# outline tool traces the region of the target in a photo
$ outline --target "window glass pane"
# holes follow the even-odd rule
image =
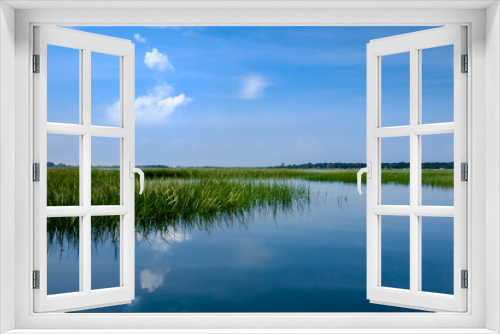
[[[92,184],[91,205],[120,205],[120,138],[97,137],[93,136],[91,145],[92,165],[91,180]]]
[[[79,181],[80,177],[79,172],[79,136],[73,135],[47,134],[47,206],[75,206],[80,205],[79,192]]]
[[[120,216],[93,216],[91,219],[92,228],[91,229],[92,244],[91,261],[91,289],[98,289],[116,287],[120,287]]]
[[[80,217],[58,217],[56,218],[47,218],[47,295],[74,292],[79,291],[79,229]]]
[[[422,291],[449,294],[453,294],[454,249],[454,219],[450,217],[422,217]]]
[[[381,221],[381,286],[388,287],[406,289],[410,289],[410,218],[407,216],[382,216]]]
[[[47,45],[47,122],[79,124],[80,120],[80,50],[57,46]]]
[[[91,121],[92,125],[120,127],[120,57],[118,56],[92,52],[91,59],[91,88],[92,92],[91,109]]]
[[[383,205],[410,205],[409,176],[410,172],[409,165],[409,137],[391,137],[381,139],[381,152],[382,172],[381,179],[382,183],[381,188],[381,200]]]
[[[421,59],[422,81],[421,85],[422,89],[422,123],[454,122],[454,59],[453,57],[454,49],[453,45],[439,47],[421,50]]]
[[[383,127],[410,125],[410,54],[408,52],[398,54],[382,56],[381,59],[381,121]]]
[[[454,134],[439,134],[437,135],[425,135],[421,137],[422,149],[422,205],[454,206],[454,193],[453,189],[454,185]]]

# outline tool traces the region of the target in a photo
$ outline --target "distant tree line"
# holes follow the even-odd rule
[[[140,165],[136,167],[143,168],[172,168],[171,166],[156,164],[152,165]]]
[[[285,163],[278,166],[264,167],[265,168],[274,168],[297,169],[357,169],[366,167],[366,163],[343,163],[338,162],[334,163],[316,163],[294,164],[286,165]],[[426,162],[422,164],[422,169],[454,169],[454,162]],[[410,169],[410,162],[395,162],[393,163],[382,163],[382,169]],[[61,168],[68,167],[76,167],[78,166],[64,164],[62,163],[56,164],[52,162],[47,162],[47,167]],[[165,165],[140,165],[139,168],[172,168],[172,167]],[[118,168],[120,166],[92,166],[95,167]],[[219,168],[216,166],[207,166],[205,167],[197,167],[200,168]],[[182,168],[180,165],[175,168]]]
[[[76,167],[74,166],[61,163],[57,164],[56,164],[52,162],[47,162],[47,167],[63,168],[66,167]]]
[[[294,164],[289,165],[283,164],[277,166],[269,167],[272,168],[302,169],[357,169],[361,168],[366,167],[366,163],[345,163],[338,162],[334,163],[316,163]],[[422,164],[422,169],[454,169],[454,162],[426,162]],[[410,162],[395,162],[393,163],[382,163],[382,169],[410,169]]]
[[[62,163],[56,164],[52,162],[47,162],[47,167],[61,168],[68,167],[78,167],[78,165],[70,165]],[[145,168],[172,168],[166,165],[141,165],[136,167]],[[99,167],[114,168],[118,168],[121,166],[117,165],[104,165],[100,166],[92,166],[95,167]]]

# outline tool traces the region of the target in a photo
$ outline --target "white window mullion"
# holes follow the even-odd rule
[[[34,104],[40,107],[34,113],[34,161],[40,164],[40,181],[33,184],[33,193],[39,195],[34,197],[34,211],[33,224],[35,236],[39,235],[44,237],[43,242],[35,243],[33,256],[34,264],[33,270],[39,270],[40,278],[40,289],[34,291],[34,302],[35,308],[41,305],[44,297],[47,293],[47,210],[47,139],[46,125],[47,115],[47,87],[43,84],[47,79],[47,64],[46,60],[47,54],[47,49],[44,36],[36,29],[34,35],[34,52],[40,55],[39,74],[33,77],[34,89],[33,87],[34,99]]]
[[[416,206],[412,206],[416,210],[412,210],[417,222],[418,227],[416,232],[417,234],[417,253],[414,255],[417,259],[418,268],[416,280],[417,280],[417,292],[422,292],[422,279],[423,275],[422,270],[422,215],[418,215],[418,212],[416,208],[420,207],[422,203],[422,134],[425,133],[425,130],[418,132],[418,130],[422,130],[422,52],[419,48],[415,50],[416,60],[416,69],[417,71],[416,76],[417,84],[415,93],[416,97],[415,105],[414,106],[416,114],[415,116],[409,116],[417,123],[411,128],[413,129],[412,136],[416,136],[417,151],[416,154],[416,172],[417,184],[416,184],[418,192],[416,200]],[[451,128],[453,129],[453,124],[451,124]]]
[[[134,252],[135,238],[135,177],[130,169],[134,167],[135,151],[135,135],[134,131],[135,125],[134,100],[135,82],[135,75],[134,71],[135,57],[134,46],[132,43],[130,52],[121,56],[121,74],[122,78],[121,83],[121,125],[124,131],[127,131],[128,135],[122,138],[121,142],[122,148],[121,152],[122,156],[121,172],[123,185],[122,189],[122,203],[127,209],[127,214],[123,215],[121,219],[121,237],[120,241],[121,253],[121,284],[125,287],[132,287],[128,294],[130,299],[134,299],[135,295],[133,288],[135,285],[135,256]]]
[[[86,293],[90,293],[91,289],[91,244],[88,242],[91,241],[91,218],[90,214],[87,214],[81,218],[80,233],[80,283],[82,287],[82,291]]]
[[[367,178],[366,197],[368,210],[367,229],[367,293],[369,299],[371,293],[380,283],[380,270],[381,258],[380,235],[380,215],[373,209],[380,206],[380,190],[379,186],[380,178],[380,139],[374,135],[374,131],[379,127],[381,121],[379,112],[381,103],[378,88],[380,85],[380,57],[372,53],[368,45],[367,52],[367,94],[369,99],[374,102],[367,105],[367,161],[371,162],[372,174],[372,178]]]
[[[423,124],[412,126],[401,126],[378,128],[373,130],[373,135],[381,138],[396,137],[408,136],[412,133],[420,135],[439,134],[443,134],[454,133],[454,122],[449,122],[447,123]]]
[[[420,135],[439,134],[443,134],[454,133],[454,124],[453,122],[449,122],[447,123],[423,124],[418,125],[413,128],[412,131],[417,134]],[[420,117],[418,118],[421,118],[421,114]]]
[[[461,181],[461,163],[468,163],[467,148],[467,115],[466,111],[467,105],[467,75],[461,74],[461,66],[455,66],[454,71],[455,80],[454,93],[454,122],[455,126],[454,139],[454,203],[455,212],[454,227],[454,236],[455,244],[467,244],[467,206],[460,203],[467,203],[467,182]],[[468,269],[466,248],[454,247],[454,290],[456,296],[460,296],[465,302],[467,295],[467,289],[461,289],[461,282],[460,271]],[[466,37],[467,31],[465,27],[462,27],[454,47],[454,56],[456,65],[460,65],[461,55],[467,54],[467,48]],[[469,273],[469,280],[473,279],[473,273]],[[469,64],[469,73],[471,69]],[[471,174],[469,169],[469,176]]]
[[[84,165],[84,144],[83,135],[85,134],[84,129],[84,107],[87,107],[83,97],[84,95],[84,83],[83,79],[84,75],[84,54],[83,50],[80,50],[79,65],[80,66],[79,73],[79,124],[74,126],[74,130],[79,130],[77,134],[79,135],[79,204],[82,208],[84,204],[84,189],[83,185],[84,175],[84,169],[82,168]],[[79,291],[82,292],[88,288],[84,284],[87,279],[84,275],[85,271],[84,262],[82,258],[85,250],[84,243],[84,229],[85,225],[84,216],[79,215]],[[53,127],[63,130],[67,129],[67,124],[58,124]],[[47,126],[47,132],[50,133],[52,124],[48,123]]]
[[[92,136],[106,137],[119,138],[123,138],[129,135],[130,131],[126,129],[100,126],[88,126],[73,124],[54,123],[48,122],[46,128],[48,133],[58,134],[75,135],[85,135],[90,132]]]
[[[83,223],[81,227],[80,240],[80,252],[81,269],[80,276],[82,283],[84,293],[90,293],[91,289],[91,217],[90,213],[91,199],[91,134],[88,132],[81,137],[82,145],[81,149],[82,159],[80,169],[82,174],[80,187],[81,191],[81,197],[83,206],[88,210],[82,219]],[[82,125],[85,127],[91,127],[91,51],[87,48],[82,51],[83,57],[83,66],[81,79],[82,91]]]
[[[377,137],[383,138],[394,137],[409,136],[412,130],[410,126],[398,126],[396,127],[386,127],[382,128],[380,127],[376,129],[373,130],[373,135]]]
[[[125,267],[126,263],[125,258],[124,251],[127,247],[124,237],[127,232],[125,225],[127,221],[122,214],[120,220],[119,232],[121,237],[119,241],[120,253],[120,286],[124,286],[124,282],[126,278]],[[120,140],[120,205],[124,205],[126,201],[125,198],[126,194],[129,189],[125,189],[127,182],[125,182],[125,178],[130,176],[124,172],[129,167],[125,167],[127,164],[125,160],[124,161],[126,155],[124,151],[125,147],[124,139],[122,137]],[[123,128],[124,123],[123,102],[125,95],[123,91],[124,87],[123,81],[124,71],[124,61],[123,57],[120,57],[120,114],[120,127]]]
[[[418,49],[414,48],[410,50],[410,127],[412,130],[410,134],[410,205],[412,212],[410,215],[410,290],[412,294],[419,290],[420,280],[420,218],[413,212],[413,208],[419,205],[420,199],[420,136],[414,133],[413,130],[419,123],[419,90],[420,79],[419,53]]]
[[[382,217],[381,215],[377,215],[375,220],[374,220],[377,224],[377,236],[376,241],[377,253],[377,280],[373,286],[378,287],[382,286],[382,232]]]

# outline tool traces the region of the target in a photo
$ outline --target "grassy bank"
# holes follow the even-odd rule
[[[229,168],[195,168],[173,169],[164,168],[162,169],[145,169],[146,183],[147,190],[142,198],[147,198],[147,202],[136,204],[140,211],[147,207],[146,211],[150,210],[151,203],[155,203],[156,212],[161,211],[158,203],[166,203],[170,207],[185,211],[192,210],[197,212],[212,211],[217,207],[226,209],[237,206],[248,206],[247,197],[238,197],[242,202],[235,202],[233,193],[228,196],[227,189],[238,189],[242,192],[253,194],[249,197],[256,201],[262,200],[262,194],[270,194],[279,188],[282,183],[262,184],[262,181],[291,180],[356,183],[356,170],[337,170],[315,171],[287,169]],[[79,205],[78,168],[48,168],[47,205],[52,206],[60,206]],[[119,193],[119,174],[118,170],[92,169],[91,184],[92,192],[91,199],[92,205],[118,205],[120,200]],[[449,188],[453,188],[453,170],[441,170],[423,169],[422,174],[422,185]],[[382,183],[390,183],[408,185],[410,180],[409,170],[382,170]],[[268,187],[263,191],[248,192],[248,189],[260,189],[264,186]],[[285,182],[286,186],[291,189],[292,185]],[[366,182],[365,174],[362,182]]]
[[[297,207],[302,207],[310,201],[310,190],[306,185],[287,182],[257,181],[230,179],[208,178],[196,180],[160,179],[149,180],[146,185],[147,191],[142,195],[136,197],[136,217],[140,219],[148,219],[156,217],[186,222],[207,221],[214,217],[222,218],[240,216],[257,210],[276,213],[282,211],[292,210]]]
[[[148,174],[144,194],[135,196],[136,220],[136,229],[143,235],[178,227],[210,230],[224,224],[244,224],[246,218],[253,214],[271,215],[304,208],[311,200],[310,188],[305,184],[291,180],[277,182],[270,179],[251,180],[247,179],[223,178],[213,174],[198,178],[152,177]],[[72,205],[79,205],[78,168],[48,168],[47,204],[51,206]],[[119,204],[119,170],[92,169],[92,188],[91,201],[93,205]],[[48,242],[59,244],[64,240],[69,240],[73,243],[77,243],[79,218],[75,217],[48,219]],[[118,237],[119,217],[92,217],[92,238],[95,243],[111,240],[115,242]]]
[[[328,170],[317,171],[294,169],[275,169],[253,168],[188,168],[176,169],[164,168],[162,169],[149,169],[145,170],[146,178],[153,179],[162,178],[185,179],[201,179],[213,177],[218,177],[224,179],[257,180],[268,179],[277,179],[281,180],[292,179],[299,179],[307,181],[341,182],[348,183],[357,183],[357,169],[350,169]],[[422,170],[422,185],[453,188],[453,170],[442,169],[438,170],[428,169]],[[382,172],[382,183],[392,183],[405,185],[409,184],[410,177],[408,169],[384,169]],[[366,183],[366,175],[363,175],[363,182]]]
[[[313,181],[356,183],[356,170],[314,171],[283,169],[231,168],[187,168],[185,169],[146,169],[146,189],[143,195],[135,195],[136,229],[143,235],[166,230],[172,228],[194,228],[210,230],[221,225],[245,224],[245,218],[252,214],[275,215],[279,213],[301,209],[311,202],[311,193],[308,184],[300,181]],[[79,205],[79,172],[77,168],[48,168],[47,189],[47,206],[62,206]],[[120,200],[119,187],[119,170],[93,169],[91,173],[92,205],[118,205]],[[78,227],[79,219],[74,217],[48,219],[48,243],[61,243],[65,239],[78,244]],[[107,240],[118,241],[119,217],[92,217],[92,240],[97,243]],[[453,187],[453,170],[423,170],[423,184],[448,188]],[[409,184],[409,170],[382,170],[382,183]]]

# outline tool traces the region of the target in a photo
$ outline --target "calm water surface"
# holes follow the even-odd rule
[[[223,225],[209,231],[182,228],[144,236],[136,235],[136,297],[132,304],[89,310],[93,312],[390,312],[411,310],[371,304],[366,298],[366,197],[358,195],[356,186],[340,183],[310,183],[314,200],[309,207],[275,216],[257,213],[246,218],[244,224]],[[422,222],[422,251],[423,291],[452,293],[453,251],[453,218],[424,218]],[[383,216],[382,221],[382,286],[409,288],[409,217]],[[70,246],[63,248],[58,246],[48,250],[48,293],[68,292],[78,288],[78,251]],[[95,246],[92,253],[92,272],[93,288],[119,285],[117,246],[109,241]],[[430,205],[453,205],[453,190],[424,187],[423,196]],[[401,204],[409,193],[409,186],[383,185],[384,204]],[[67,273],[72,269],[73,275],[60,275],[62,270]]]

